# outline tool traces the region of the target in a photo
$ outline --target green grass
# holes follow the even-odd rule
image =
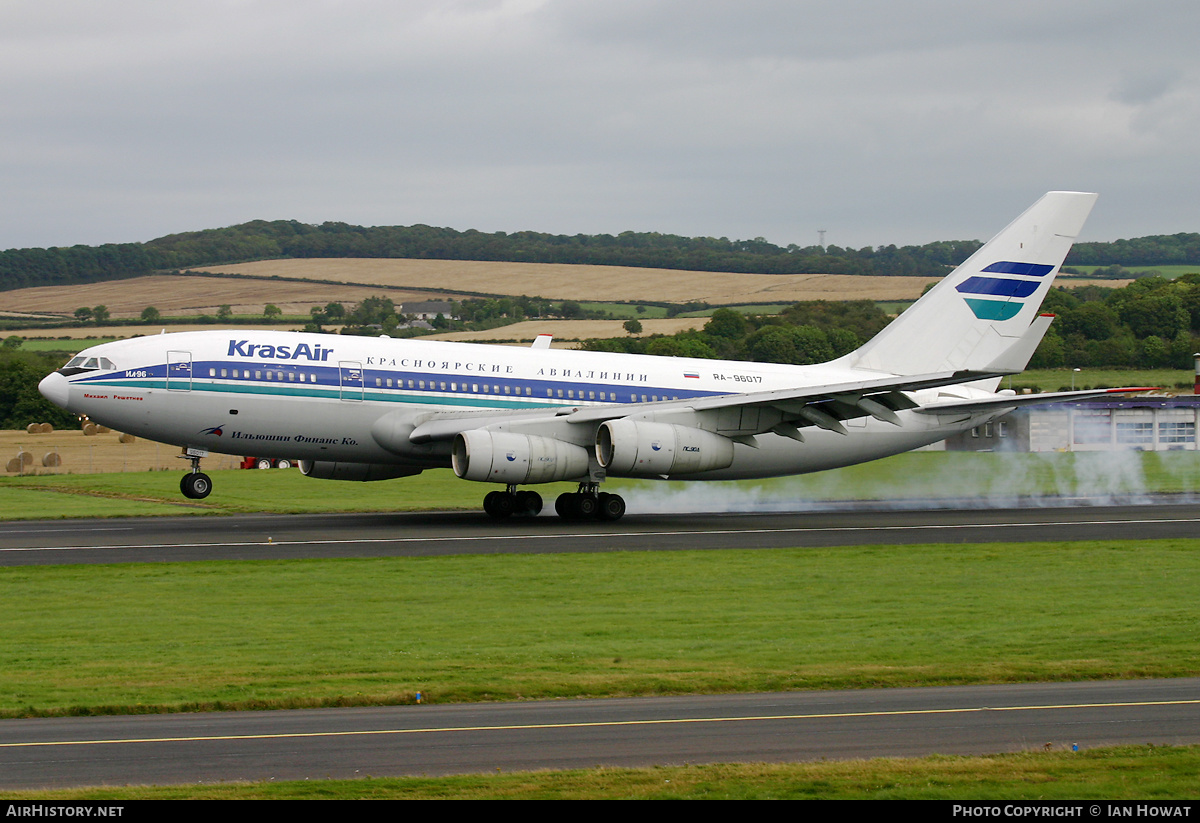
[[[1181,676],[1200,672],[1200,540],[846,547],[761,551],[650,552],[22,567],[0,568],[0,716],[17,715],[403,703],[420,691],[433,702]]]
[[[8,801],[179,799],[525,799],[867,799],[1113,801],[1141,799],[1161,802],[1194,797],[1200,792],[1200,747],[1123,746],[1078,752],[1033,752],[970,757],[951,756],[789,764],[725,764],[483,774],[447,777],[372,778],[357,780],[297,781],[165,787],[102,787],[49,791],[5,792]]]
[[[667,309],[662,306],[643,304],[645,311],[640,314],[637,310],[637,303],[592,302],[588,301],[580,304],[588,312],[607,312],[615,319],[656,319],[668,317]],[[690,318],[699,317],[710,317],[717,308],[729,308],[747,315],[776,315],[796,301],[780,303],[752,304],[729,305],[682,313],[677,316]]]
[[[1195,376],[1193,370],[1154,369],[1086,368],[1077,373],[1068,368],[1058,369],[1031,369],[1010,378],[1004,378],[1001,384],[1003,388],[1013,387],[1038,386],[1045,392],[1071,389],[1073,376],[1075,389],[1086,389],[1102,387],[1157,387],[1172,390],[1182,387],[1190,389],[1193,385]]]
[[[1200,266],[1193,264],[1186,264],[1182,265],[1167,265],[1126,267],[1130,273],[1138,273],[1152,271],[1156,271],[1165,278],[1173,279],[1185,274],[1200,272]],[[1060,274],[1057,281],[1059,285],[1069,288],[1072,284],[1072,280],[1078,276]],[[1107,266],[1075,266],[1074,268],[1087,273],[1081,277],[1087,278],[1096,270],[1100,268],[1107,268]]]
[[[746,315],[779,315],[783,310],[800,301],[793,301],[784,303],[744,304],[712,307],[708,309],[682,313],[678,316],[685,317],[711,317],[716,308],[728,308]]]
[[[87,348],[116,340],[119,338],[107,337],[100,338],[26,338],[20,348],[24,351],[52,352],[77,353]]]
[[[638,304],[634,303],[604,302],[596,301],[580,301],[581,307],[588,312],[602,312],[610,314],[614,319],[655,319],[667,317],[667,311],[665,307],[648,304],[642,304],[646,311],[639,313],[637,309]]]

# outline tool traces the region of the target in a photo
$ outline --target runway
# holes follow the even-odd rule
[[[1132,743],[1200,744],[1200,679],[1169,680],[457,705],[424,705],[381,708],[17,720],[0,721],[0,788],[22,788],[409,775],[717,762],[790,761],[954,753],[963,754]],[[895,544],[1182,538],[1200,537],[1200,511],[1186,501],[1156,505],[1082,506],[980,510],[828,511],[746,514],[632,515],[615,524],[564,522],[552,517],[495,522],[480,513],[273,515],[19,522],[0,523],[0,565],[26,565],[352,557],[514,552],[542,553]]]
[[[829,759],[918,756],[934,753],[973,754],[1049,749],[1087,748],[1124,743],[1175,745],[1200,742],[1200,679],[710,696],[323,710],[3,721],[0,745],[0,790],[111,784],[164,784],[398,776],[720,762],[790,762]]]
[[[752,549],[878,544],[1056,541],[1118,539],[1193,538],[1200,536],[1200,508],[1190,502],[1169,502],[1156,505],[1068,506],[1010,509],[909,509],[896,511],[835,509],[829,511],[668,515],[631,515],[616,523],[566,522],[552,516],[496,522],[480,512],[373,514],[265,515],[6,522],[0,525],[0,566],[59,564],[443,555],[475,553],[529,553],[661,550]]]

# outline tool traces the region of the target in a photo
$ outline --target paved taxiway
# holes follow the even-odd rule
[[[776,762],[950,753],[967,754],[1078,746],[1084,748],[1130,742],[1172,745],[1200,742],[1200,679],[1138,681],[569,701],[326,710],[21,720],[0,723],[0,789],[116,784],[158,784],[469,773],[521,770],[723,762]]]
[[[883,511],[843,510],[795,513],[631,515],[614,524],[596,522],[566,523],[553,516],[495,522],[480,512],[307,515],[263,515],[9,522],[0,524],[0,565],[387,556],[420,556],[477,553],[525,553],[792,547],[879,544],[1054,541],[1058,540],[1184,538],[1200,537],[1200,508],[1190,501],[1153,505],[1090,506],[971,510],[956,509]]]
[[[1200,679],[836,692],[298,711],[0,721],[0,788],[343,777],[720,761],[773,761],[1007,751],[1076,744],[1085,747],[1123,743],[1200,743]],[[1200,537],[1200,512],[1188,502],[1148,506],[1096,506],[981,510],[838,511],[754,514],[632,515],[616,524],[564,523],[553,517],[495,523],[478,513],[202,517],[0,523],[0,565],[482,553],[690,549],[1133,538]]]

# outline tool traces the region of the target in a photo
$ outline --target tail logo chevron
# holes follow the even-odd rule
[[[1017,279],[994,277],[972,276],[956,286],[956,290],[963,294],[986,295],[989,299],[977,297],[963,297],[977,319],[1003,321],[1016,316],[1025,305],[1024,300],[1034,294],[1042,284],[1042,280]],[[1003,261],[992,264],[981,270],[986,273],[1018,275],[1025,277],[1041,278],[1053,271],[1054,267],[1050,265]]]

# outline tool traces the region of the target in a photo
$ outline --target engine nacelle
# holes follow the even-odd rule
[[[482,429],[458,433],[453,440],[452,465],[457,476],[468,480],[514,484],[542,483],[585,478],[588,473],[588,451],[584,447],[553,438]]]
[[[696,428],[674,424],[617,419],[604,422],[598,429],[596,441],[596,456],[601,466],[614,476],[649,476],[689,474],[725,468],[732,464],[734,456],[734,443],[728,438]]]
[[[419,467],[387,464],[374,464],[340,461],[315,461],[301,460],[298,467],[304,476],[320,479],[329,479],[351,481],[373,481],[391,479],[419,474],[423,469]]]

